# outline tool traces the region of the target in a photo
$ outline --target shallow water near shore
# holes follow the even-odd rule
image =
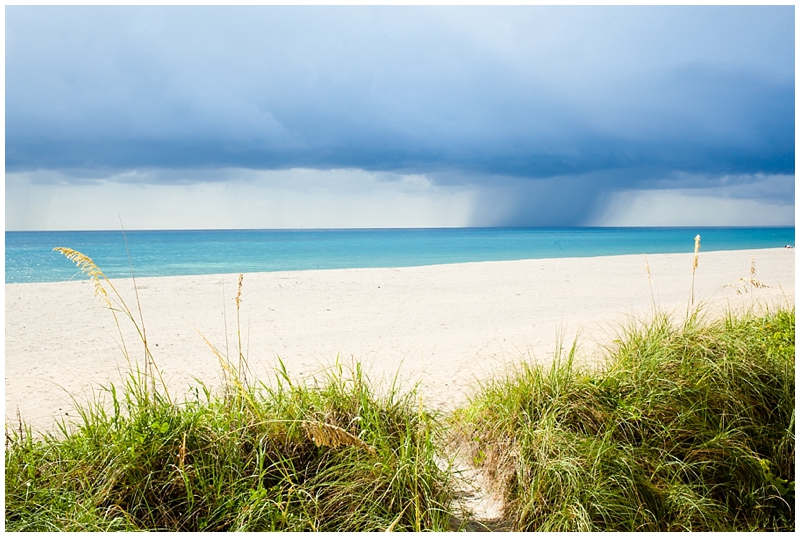
[[[192,230],[126,231],[125,236],[130,254],[129,260],[122,231],[5,232],[5,283],[25,283],[67,281],[81,277],[71,262],[52,249],[58,246],[73,248],[91,257],[109,277],[129,277],[132,263],[136,276],[170,276],[342,268],[384,268],[485,261],[603,256],[630,254],[683,253],[693,251],[695,235],[701,234],[703,251],[734,250],[794,246],[794,228],[468,228],[303,230]]]

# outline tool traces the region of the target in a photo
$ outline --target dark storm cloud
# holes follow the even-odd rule
[[[424,173],[440,183],[515,183],[522,197],[548,195],[566,185],[581,191],[577,211],[585,212],[600,193],[625,188],[646,188],[677,172],[691,173],[700,183],[723,174],[794,174],[794,7],[540,8],[325,8],[313,7],[176,8],[8,7],[6,13],[6,165],[9,172],[50,169],[81,176],[139,168],[356,168],[378,171]],[[540,179],[538,186],[516,181]]]

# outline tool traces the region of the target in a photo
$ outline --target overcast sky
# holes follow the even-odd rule
[[[6,229],[118,229],[120,215],[128,229],[207,228],[651,225],[794,225],[794,7],[237,7],[6,7]]]

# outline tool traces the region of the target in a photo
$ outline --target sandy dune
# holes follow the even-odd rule
[[[244,343],[254,375],[269,380],[279,355],[295,378],[316,373],[340,356],[343,362],[359,359],[374,381],[390,380],[397,372],[405,385],[419,381],[427,404],[447,408],[462,402],[477,380],[527,356],[540,361],[551,360],[558,335],[570,343],[579,331],[582,357],[587,360],[598,358],[600,345],[613,340],[614,330],[632,314],[641,317],[652,311],[653,296],[661,308],[684,314],[690,294],[692,254],[648,255],[651,289],[643,255],[473,263],[405,268],[330,270],[244,274],[241,316]],[[79,275],[72,283],[6,284],[6,361],[5,422],[16,422],[18,410],[23,419],[39,428],[52,427],[54,418],[75,416],[73,400],[86,400],[99,386],[118,381],[126,366],[112,314],[94,297],[92,284]],[[202,336],[224,351],[227,337],[231,355],[235,355],[236,328],[234,299],[238,274],[184,277],[142,278],[137,280],[148,341],[173,393],[185,394],[196,377],[213,386],[222,378],[219,363]],[[795,265],[793,249],[769,249],[725,252],[701,252],[695,282],[695,300],[705,302],[710,312],[759,304],[794,303]],[[750,276],[751,260],[755,258],[758,279],[770,287],[737,294],[731,284]],[[126,319],[121,322],[132,359],[141,359],[142,348]],[[131,279],[113,281],[131,307],[135,306]]]

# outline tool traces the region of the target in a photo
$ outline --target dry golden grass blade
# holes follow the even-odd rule
[[[408,507],[408,505],[406,505],[396,518],[390,525],[390,526],[386,528],[385,532],[394,532],[394,529],[401,519]]]
[[[181,445],[179,446],[178,453],[176,457],[178,466],[180,471],[184,471],[185,462],[188,451],[186,447],[186,432],[184,431]]]
[[[373,456],[377,456],[375,449],[367,444],[356,436],[337,426],[322,422],[316,421],[310,421],[305,423],[305,428],[307,436],[318,446],[324,446],[334,448],[342,446],[353,446],[364,450]]]

